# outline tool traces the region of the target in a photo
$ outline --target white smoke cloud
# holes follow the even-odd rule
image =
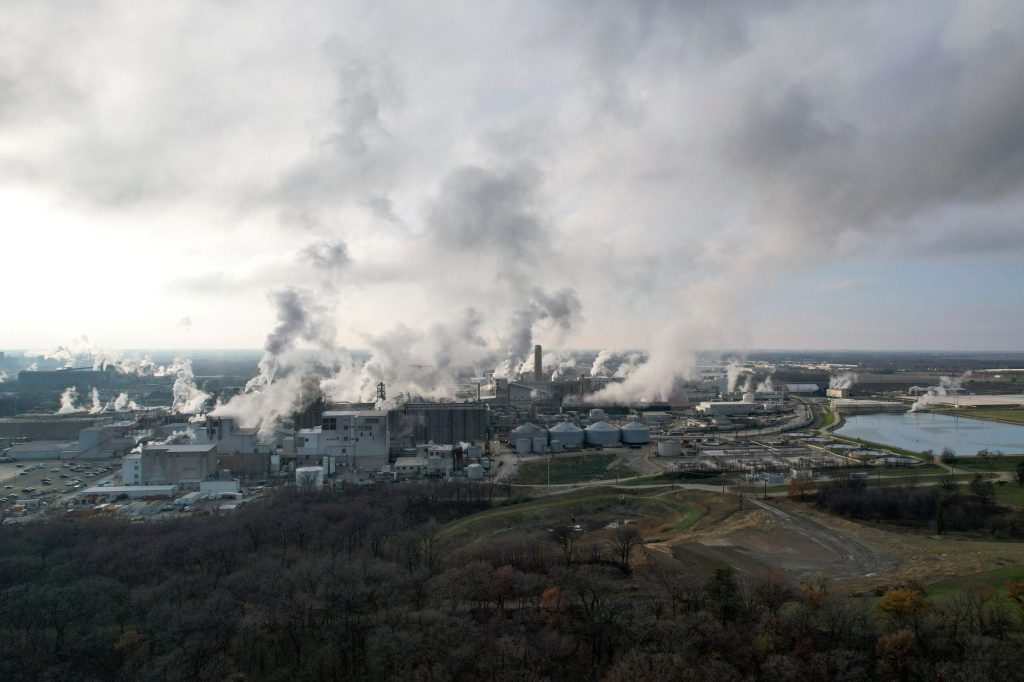
[[[113,404],[113,410],[116,412],[134,411],[139,409],[138,404],[134,401],[129,399],[128,394],[123,392],[118,395]]]
[[[89,409],[89,414],[98,414],[104,412],[105,408],[99,397],[99,393],[97,388],[93,387],[90,392],[91,406]]]
[[[172,399],[171,410],[176,413],[183,414],[196,414],[201,412],[210,395],[197,387],[190,359],[176,359],[171,367],[176,375],[175,381],[172,387]]]
[[[851,389],[858,379],[857,374],[853,372],[844,372],[830,377],[829,386],[830,389]]]
[[[918,396],[911,408],[910,412],[916,412],[927,407],[932,404],[942,402],[948,402],[948,400],[938,400],[958,393],[965,381],[970,378],[970,371],[968,371],[958,377],[954,377],[942,376],[938,385],[928,387],[925,392]]]
[[[67,387],[62,393],[60,397],[60,406],[56,414],[69,414],[84,411],[84,408],[80,408],[75,405],[78,397],[78,390],[74,387]]]
[[[733,361],[728,364],[726,369],[727,373],[727,392],[732,393],[735,391],[739,378],[743,371],[743,368],[735,361]]]

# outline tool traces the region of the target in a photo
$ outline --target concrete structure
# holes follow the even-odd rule
[[[356,471],[379,471],[388,461],[390,446],[387,412],[375,410],[347,410],[345,411],[324,411],[318,446],[320,454],[334,459],[336,466]]]
[[[793,384],[786,384],[786,391],[791,394],[808,395],[814,395],[820,392],[820,388],[817,384],[809,383],[797,383]]]
[[[583,446],[585,439],[585,435],[584,430],[575,425],[570,422],[561,422],[548,430],[549,437],[552,442],[557,441],[561,443],[562,447],[569,448],[579,448]]]
[[[42,440],[44,441],[32,441],[25,443],[17,443],[6,450],[3,455],[19,461],[36,460],[70,459],[76,457],[79,451],[77,443],[71,442]]]
[[[482,480],[483,476],[483,467],[479,464],[475,463],[467,466],[466,469],[467,478],[470,480]]]
[[[142,458],[141,454],[133,454],[125,457],[122,461],[122,483],[126,486],[135,486],[142,485],[142,466],[141,462]]]
[[[542,382],[544,379],[542,363],[542,345],[535,345],[534,350],[534,382]]]
[[[413,478],[427,475],[428,464],[427,457],[398,457],[393,466],[395,473],[402,478]]]
[[[731,416],[737,416],[748,415],[754,412],[756,408],[756,403],[744,401],[740,402],[734,401],[712,401],[699,403],[696,409],[699,413],[712,416],[718,416],[722,415]]]
[[[910,408],[902,402],[888,401],[845,399],[832,399],[830,402],[830,409],[834,412],[844,414],[898,413],[904,413]]]
[[[533,453],[540,454],[544,454],[547,450],[548,441],[546,436],[539,436],[531,439],[531,449]]]
[[[238,479],[229,479],[220,479],[200,482],[199,487],[200,493],[240,493],[240,483]]]
[[[646,444],[650,442],[650,429],[646,426],[636,421],[632,421],[624,425],[621,429],[621,439],[623,444]]]
[[[141,486],[125,486],[89,487],[82,491],[81,495],[94,497],[101,496],[115,499],[123,495],[130,498],[153,499],[166,499],[173,498],[177,489],[175,485],[143,485]]]
[[[419,443],[430,442],[440,443],[477,442],[486,439],[489,432],[490,421],[487,407],[480,403],[409,403],[392,410],[387,413],[391,449],[396,452]]]
[[[600,408],[594,408],[589,411],[589,419],[593,421],[599,421],[605,419],[605,411]]]
[[[532,440],[529,438],[518,438],[513,440],[516,454],[521,455],[530,454],[532,447]]]
[[[680,455],[681,443],[679,440],[673,439],[659,441],[657,448],[659,457],[674,457]]]
[[[619,444],[620,440],[620,430],[619,428],[604,421],[599,421],[585,428],[585,440],[588,445],[610,446]]]
[[[217,445],[210,443],[205,444],[161,444],[143,446],[141,454],[141,482],[143,486],[160,485],[183,485],[197,487],[201,481],[210,479],[216,476],[217,468]]]
[[[848,388],[830,388],[826,390],[826,396],[829,398],[833,398],[844,399],[849,397],[850,392]]]
[[[133,421],[124,421],[108,424],[88,427],[80,431],[78,441],[79,458],[86,459],[107,459],[125,454],[131,451],[136,445],[135,439],[130,436],[130,432],[137,424]]]

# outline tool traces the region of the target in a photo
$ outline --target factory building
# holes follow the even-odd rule
[[[817,384],[809,383],[793,383],[791,384],[786,384],[786,390],[789,394],[804,395],[808,395],[810,396],[819,394],[820,388]]]
[[[849,414],[892,413],[903,413],[908,410],[908,406],[902,402],[870,400],[842,399],[832,399],[830,402],[830,409],[836,413]]]
[[[216,443],[175,445],[171,444],[147,445],[142,448],[140,466],[141,485],[175,485],[198,488],[199,482],[216,477],[218,462],[218,452]]]
[[[433,442],[438,443],[479,442],[488,438],[490,425],[489,412],[487,407],[479,403],[407,403],[403,406],[389,411],[387,417],[391,450],[396,451],[414,447],[419,443]]]
[[[142,485],[142,455],[138,453],[123,457],[121,477],[123,485],[128,486],[137,486]]]
[[[585,430],[585,440],[588,445],[611,446],[619,444],[620,440],[620,429],[617,427],[604,421],[599,421],[588,426]]]
[[[583,446],[585,438],[584,430],[569,422],[562,422],[550,428],[548,433],[552,443],[556,442],[560,443],[563,448],[579,448]]]
[[[347,410],[343,411],[325,411],[323,415],[318,446],[320,453],[335,460],[336,465],[359,471],[371,471],[378,470],[388,462],[390,446],[387,412],[375,410]]]
[[[219,460],[216,468],[229,470],[232,474],[245,477],[260,478],[267,476],[270,471],[270,460],[275,448],[273,444],[260,441],[258,437],[258,430],[254,428],[243,428],[236,426],[234,418],[224,417],[206,417],[205,443],[216,445]]]
[[[136,426],[136,422],[130,421],[123,421],[105,425],[88,427],[79,432],[78,457],[85,459],[107,459],[125,454],[131,451],[135,445],[135,439],[131,437],[130,432]]]
[[[756,403],[745,400],[741,402],[733,401],[712,401],[699,403],[695,410],[702,414],[712,416],[739,416],[752,414],[756,408]]]
[[[18,461],[35,460],[44,460],[71,459],[78,455],[78,444],[70,441],[60,441],[44,440],[16,444],[4,451],[2,455]]]

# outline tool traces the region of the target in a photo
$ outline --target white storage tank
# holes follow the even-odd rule
[[[470,480],[481,480],[483,477],[483,468],[481,464],[477,463],[469,464],[466,469],[467,477]]]
[[[295,469],[296,479],[296,484],[300,487],[310,487],[317,489],[323,486],[324,480],[324,471],[323,467],[317,466],[308,466],[306,467],[299,467]]]
[[[534,453],[541,454],[545,453],[547,446],[547,437],[533,437],[532,440],[532,450]]]
[[[680,455],[681,448],[681,444],[679,440],[671,439],[663,440],[658,443],[658,455],[661,457],[674,457]]]
[[[517,438],[515,441],[515,450],[516,454],[521,455],[529,454],[531,450],[531,444],[532,442],[530,438]]]
[[[585,428],[585,436],[587,444],[592,445],[610,446],[619,444],[620,440],[620,430],[619,428],[604,421],[599,421]]]
[[[646,426],[636,421],[630,421],[621,428],[621,439],[624,444],[646,444],[650,442],[650,429]]]
[[[605,413],[603,409],[599,408],[594,408],[589,411],[589,419],[593,422],[600,421],[605,419]]]
[[[557,439],[565,448],[580,448],[584,443],[585,437],[584,430],[569,422],[562,422],[550,428],[549,433],[552,440]]]

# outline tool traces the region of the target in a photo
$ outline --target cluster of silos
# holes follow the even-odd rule
[[[565,448],[574,449],[580,448],[584,445],[585,437],[584,430],[569,422],[562,422],[552,427],[549,431],[550,441],[551,448],[553,452],[560,452]]]
[[[511,430],[509,440],[510,444],[514,447],[516,454],[522,455],[532,453],[543,453],[547,450],[548,434],[544,428],[529,422],[527,422]]]

